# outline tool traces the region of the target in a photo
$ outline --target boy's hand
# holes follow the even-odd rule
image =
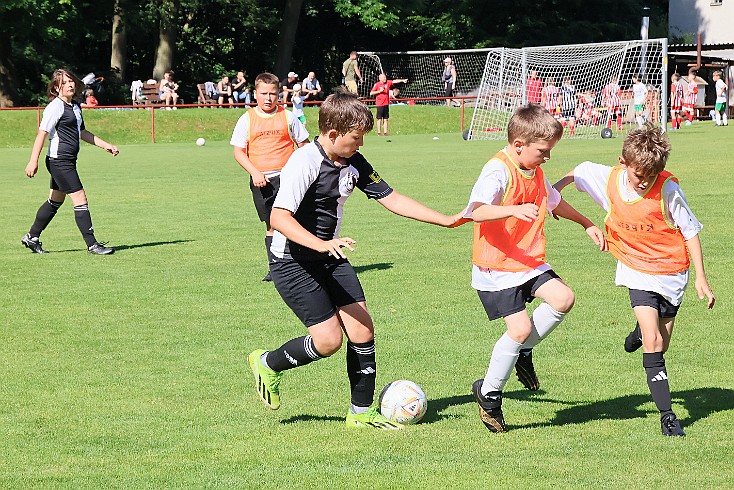
[[[37,173],[38,167],[38,163],[36,162],[29,162],[26,167],[25,172],[28,177],[31,178]]]
[[[452,221],[446,226],[449,228],[454,228],[473,221],[471,218],[465,218],[464,215],[467,209],[465,209],[460,212],[450,217]]]
[[[594,242],[598,246],[601,251],[608,251],[608,244],[602,230],[595,226],[589,226],[585,231]]]
[[[698,274],[695,281],[695,285],[698,295],[699,299],[704,299],[704,296],[708,298],[707,307],[708,309],[712,309],[714,305],[715,301],[715,297],[711,289],[705,276],[698,277]]]
[[[354,249],[351,245],[356,243],[356,241],[348,237],[342,238],[335,238],[331,240],[322,242],[324,245],[320,252],[328,252],[333,256],[337,258],[347,258],[341,249],[343,246],[351,251],[354,251]]]
[[[520,205],[512,206],[512,216],[513,216],[523,221],[529,222],[537,219],[539,215],[539,207],[533,203],[528,203]]]
[[[258,171],[257,173],[252,175],[253,183],[256,187],[262,187],[266,186],[269,181],[269,179],[263,173]]]
[[[119,154],[119,152],[118,148],[114,145],[109,145],[109,147],[105,150],[110,153],[115,157]]]

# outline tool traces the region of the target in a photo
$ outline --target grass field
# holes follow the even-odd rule
[[[51,254],[33,255],[19,244],[47,192],[48,176],[44,168],[34,180],[23,176],[33,135],[22,140],[23,148],[0,148],[0,177],[10,191],[2,203],[0,343],[0,488],[498,488],[731,488],[734,481],[734,403],[732,317],[731,197],[734,184],[726,175],[734,148],[734,130],[701,123],[672,134],[673,154],[668,168],[678,176],[696,216],[706,225],[701,235],[708,275],[718,301],[710,312],[690,288],[679,315],[672,347],[666,356],[676,412],[689,436],[673,440],[661,436],[657,412],[650,399],[639,354],[625,354],[621,342],[634,323],[625,290],[613,287],[613,258],[597,251],[575,223],[548,221],[548,260],[576,293],[577,304],[562,325],[534,351],[542,390],[527,393],[513,376],[506,388],[505,414],[510,432],[491,435],[480,422],[470,392],[471,383],[484,374],[493,343],[503,330],[501,321],[489,322],[470,284],[471,227],[448,230],[398,218],[357,192],[347,203],[343,233],[359,242],[350,257],[360,276],[376,326],[379,386],[403,377],[420,383],[430,399],[426,421],[399,433],[350,430],[343,425],[349,397],[343,353],[285,374],[281,389],[283,408],[271,413],[257,400],[244,356],[256,347],[272,348],[305,331],[271,285],[259,282],[265,272],[262,225],[257,221],[246,181],[223,137],[199,149],[188,136],[170,144],[121,144],[118,159],[86,145],[78,161],[98,237],[119,250],[111,257],[88,256],[67,202],[41,239]],[[458,134],[425,132],[385,138],[368,135],[363,151],[387,182],[402,192],[448,214],[463,208],[483,163],[502,143],[464,142]],[[614,165],[622,140],[561,141],[544,169],[552,182],[584,159]],[[587,197],[568,188],[567,199],[601,225],[602,213]],[[88,120],[89,130],[108,136]]]

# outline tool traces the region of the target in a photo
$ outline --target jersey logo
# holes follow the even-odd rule
[[[373,171],[369,176],[369,178],[373,181],[371,182],[378,183],[382,181],[382,180],[377,171]]]
[[[358,177],[354,172],[348,169],[342,171],[339,181],[339,188],[341,196],[350,196],[356,184]]]

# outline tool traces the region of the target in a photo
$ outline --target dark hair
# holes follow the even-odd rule
[[[350,92],[341,86],[334,94],[329,95],[320,107],[318,123],[320,133],[324,134],[333,129],[337,130],[342,135],[354,130],[356,130],[366,133],[372,130],[374,123],[374,119],[372,114],[368,107],[358,99],[356,95]]]
[[[59,88],[63,82],[63,77],[66,76],[74,81],[75,87],[74,97],[78,98],[81,94],[84,85],[78,77],[69,70],[62,68],[55,70],[52,75],[47,88],[47,93],[48,101],[50,102],[54,99],[59,96]]]

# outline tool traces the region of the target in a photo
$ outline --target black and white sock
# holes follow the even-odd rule
[[[94,229],[92,223],[91,216],[87,204],[74,206],[74,211],[76,223],[88,248],[96,243],[96,239],[94,235]]]
[[[672,403],[669,383],[664,358],[662,352],[656,352],[654,353],[643,353],[643,367],[645,368],[648,386],[653,400],[661,414],[660,416],[672,413]]]
[[[276,372],[280,372],[298,367],[303,366],[324,357],[316,349],[312,337],[310,335],[292,339],[284,344],[279,348],[266,353],[262,358],[264,365]]]
[[[347,342],[346,363],[351,389],[351,409],[353,413],[358,413],[366,411],[373,404],[376,378],[376,364],[375,345],[374,339],[367,342],[361,343],[357,343]]]
[[[40,206],[37,212],[35,220],[29,232],[31,237],[39,237],[42,232],[49,224],[56,214],[63,202],[52,201],[50,198]]]

